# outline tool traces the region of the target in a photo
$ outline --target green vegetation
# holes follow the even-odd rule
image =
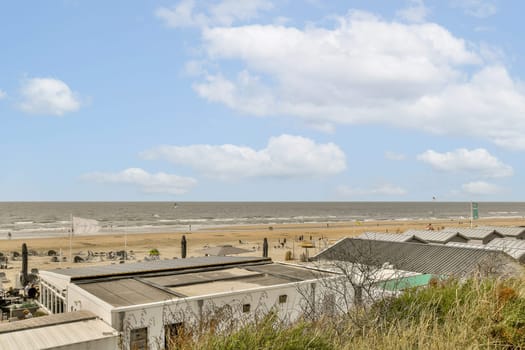
[[[150,249],[149,254],[149,256],[159,256],[160,254],[159,250],[156,248],[152,248],[154,249]]]
[[[193,336],[176,339],[177,349],[274,349],[278,350],[321,349],[460,349],[525,349],[525,280],[509,279],[505,280],[485,279],[481,280],[474,279],[464,282],[455,280],[441,281],[431,281],[428,288],[409,289],[396,298],[385,299],[366,309],[359,308],[343,316],[331,317],[323,316],[313,321],[302,320],[291,325],[285,325],[272,313],[254,324],[250,324],[228,334],[221,334],[210,331]]]

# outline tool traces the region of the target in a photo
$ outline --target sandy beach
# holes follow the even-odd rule
[[[251,252],[240,254],[246,256],[262,255],[263,238],[267,237],[269,244],[269,256],[275,261],[284,261],[286,252],[291,251],[297,261],[304,249],[299,246],[298,236],[303,236],[304,240],[313,242],[316,247],[309,250],[310,256],[314,254],[344,237],[355,236],[367,231],[398,233],[411,229],[425,229],[429,223],[423,220],[413,221],[383,221],[299,224],[228,226],[201,229],[196,231],[171,233],[136,233],[132,234],[114,233],[107,235],[75,235],[72,240],[72,256],[87,257],[88,251],[96,253],[124,250],[126,238],[128,251],[132,251],[135,258],[131,262],[145,259],[151,249],[158,249],[161,259],[181,258],[181,237],[185,234],[188,244],[188,257],[204,255],[202,248],[228,244],[250,250]],[[51,262],[51,257],[47,256],[47,252],[52,249],[58,252],[62,251],[62,256],[69,257],[69,238],[65,237],[47,237],[24,239],[0,240],[0,252],[11,255],[13,251],[21,252],[22,243],[26,243],[29,250],[38,254],[29,257],[29,269],[35,268],[42,270],[61,268],[88,266],[96,264],[113,264],[118,262],[104,258],[99,258],[83,263],[61,262]],[[475,226],[519,226],[525,224],[523,218],[501,218],[499,219],[480,219],[475,221]],[[21,259],[15,260],[9,259],[9,269],[3,270],[10,281],[3,284],[4,289],[12,286],[21,267]],[[452,220],[432,221],[433,228],[450,227],[469,227],[471,222]]]

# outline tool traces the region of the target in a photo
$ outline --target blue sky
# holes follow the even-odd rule
[[[0,63],[0,201],[92,200],[261,201],[354,201],[361,200],[412,201],[435,199],[445,201],[523,201],[525,189],[521,184],[525,146],[525,53],[521,38],[523,5],[521,1],[475,0],[396,0],[382,1],[258,0],[100,1],[59,0],[3,2],[0,6],[1,59]]]

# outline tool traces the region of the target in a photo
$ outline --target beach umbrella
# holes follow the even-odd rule
[[[247,249],[231,246],[233,245],[222,245],[224,246],[220,246],[205,248],[200,251],[208,255],[215,256],[223,256],[228,255],[239,254],[248,252],[252,251]]]

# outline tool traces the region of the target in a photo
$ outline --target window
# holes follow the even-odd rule
[[[284,295],[279,295],[279,303],[282,304],[287,302],[287,296],[286,294]]]
[[[130,332],[130,349],[137,350],[147,350],[147,340],[148,334],[146,326],[145,328],[132,329]]]
[[[243,304],[242,308],[243,312],[243,313],[247,313],[250,312],[251,306],[250,304]]]

